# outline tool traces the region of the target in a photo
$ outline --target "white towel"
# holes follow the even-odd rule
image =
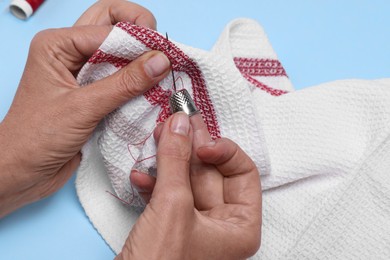
[[[366,81],[351,80],[334,82],[294,92],[286,74],[261,27],[255,21],[240,19],[229,23],[211,53],[179,44],[169,44],[164,37],[153,31],[125,23],[120,23],[116,26],[103,44],[81,71],[78,77],[79,84],[85,84],[110,75],[147,50],[156,49],[164,51],[169,56],[178,79],[178,88],[184,87],[192,94],[205,119],[212,137],[226,136],[239,143],[254,160],[262,174],[263,202],[263,231],[261,248],[254,258],[271,259],[290,258],[343,259],[347,258],[380,259],[390,258],[390,80]],[[83,149],[83,157],[76,183],[79,198],[92,223],[115,252],[119,252],[140,211],[133,207],[129,208],[107,192],[111,192],[127,203],[140,207],[142,203],[129,180],[130,169],[135,168],[155,174],[154,142],[150,135],[157,121],[163,121],[169,114],[167,103],[173,81],[168,77],[157,86],[140,97],[129,102],[108,116],[95,132],[93,136]]]

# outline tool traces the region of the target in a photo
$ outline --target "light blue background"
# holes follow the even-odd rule
[[[390,76],[390,1],[311,1],[307,0],[291,1],[274,0],[262,1],[258,0],[222,1],[199,0],[195,1],[173,0],[148,1],[136,1],[151,10],[157,19],[160,32],[168,32],[171,39],[202,49],[210,49],[225,25],[233,18],[242,17],[250,17],[260,22],[265,29],[273,46],[295,87],[300,89],[328,81],[347,78],[357,78],[370,79]],[[0,259],[112,259],[114,254],[97,233],[87,219],[78,201],[74,186],[74,177],[62,189],[49,198],[26,207],[0,220]],[[95,1],[87,0],[65,0],[61,1],[49,0],[27,21],[18,20],[9,13],[8,8],[9,0],[0,0],[0,120],[4,117],[11,103],[24,67],[28,51],[29,43],[35,33],[46,28],[63,27],[69,26]]]

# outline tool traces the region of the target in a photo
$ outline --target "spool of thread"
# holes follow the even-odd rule
[[[39,7],[44,1],[45,0],[12,0],[10,5],[9,7],[12,14],[18,18],[21,19],[25,20],[29,18]]]

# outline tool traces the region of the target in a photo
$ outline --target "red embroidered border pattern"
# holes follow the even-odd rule
[[[288,91],[277,89],[272,88],[261,82],[252,77],[254,76],[271,77],[288,77],[281,63],[277,60],[265,59],[249,58],[235,57],[234,60],[236,66],[246,80],[258,88],[274,96],[279,96],[288,93]]]
[[[169,116],[171,114],[169,104],[169,99],[173,91],[169,90],[164,90],[161,86],[157,85],[151,89],[144,93],[144,96],[152,106],[160,105],[161,109],[157,119],[157,122],[164,122]]]
[[[119,57],[109,54],[106,53],[99,49],[94,53],[94,54],[88,61],[89,63],[96,64],[107,62],[113,65],[118,68],[121,68],[127,65],[130,61],[129,59]]]
[[[194,101],[198,108],[202,111],[204,119],[208,128],[209,133],[213,139],[220,138],[220,131],[213,105],[209,97],[205,82],[198,65],[176,46],[158,33],[154,31],[124,22],[119,22],[116,27],[120,28],[142,43],[150,49],[162,51],[171,61],[173,70],[185,72],[191,79],[193,89]]]
[[[278,60],[264,59],[249,58],[245,58],[235,57],[234,60],[236,66],[240,71],[242,73],[248,74],[252,76],[287,76],[286,72],[281,64]]]
[[[279,96],[288,93],[288,91],[277,89],[271,88],[265,84],[261,82],[246,74],[243,74],[243,77],[249,81],[247,82],[249,82],[262,90],[274,96]]]

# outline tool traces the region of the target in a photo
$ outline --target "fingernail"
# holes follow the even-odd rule
[[[188,135],[190,126],[189,118],[187,114],[183,112],[180,112],[173,114],[173,118],[171,124],[171,131],[178,134],[186,136]]]
[[[166,71],[170,66],[170,62],[168,58],[162,53],[157,53],[159,54],[154,55],[145,62],[144,67],[146,73],[152,78],[157,77]]]

